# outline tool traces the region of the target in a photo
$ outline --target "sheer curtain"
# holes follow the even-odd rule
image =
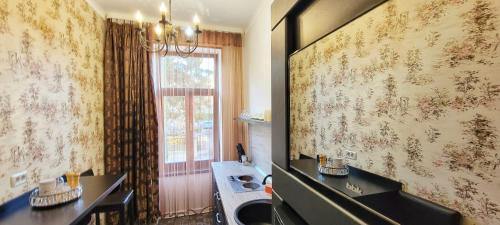
[[[244,88],[241,67],[241,35],[234,33],[204,31],[200,37],[198,49],[188,57],[183,58],[176,55],[175,50],[171,49],[168,54],[160,53],[152,55],[152,71],[154,82],[159,128],[159,186],[160,210],[163,216],[168,218],[203,213],[211,211],[212,195],[212,179],[211,162],[215,161],[236,159],[235,146],[238,142],[246,144],[246,132],[244,127],[234,119],[241,113],[245,104]]]
[[[238,156],[234,147],[240,142],[248,150],[248,128],[246,124],[238,122],[236,119],[246,107],[246,87],[243,75],[242,60],[242,37],[240,33],[236,33],[212,31],[202,31],[199,42],[202,46],[219,48],[221,51],[221,61],[220,96],[221,142],[221,160],[236,160]]]
[[[210,164],[219,152],[220,141],[219,134],[219,100],[220,54],[220,49],[214,48],[199,48],[186,59],[169,53],[165,56],[156,53],[153,58],[157,103],[158,110],[162,117],[159,123],[160,146],[159,150],[160,196],[160,210],[165,217],[175,217],[201,213],[210,211],[212,174]]]

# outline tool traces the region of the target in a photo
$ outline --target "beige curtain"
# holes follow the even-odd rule
[[[236,145],[239,143],[243,144],[244,148],[248,150],[248,129],[247,125],[236,120],[242,112],[246,109],[246,87],[243,74],[242,59],[242,35],[238,33],[207,31],[204,32],[200,41],[201,45],[221,47],[222,53],[221,96],[221,119],[222,123],[221,136],[222,136],[221,143],[221,160],[237,160]]]
[[[248,137],[247,132],[247,125],[238,121],[237,119],[242,111],[246,108],[246,87],[242,73],[242,46],[224,46],[222,49],[222,77],[221,81],[222,87],[222,136],[222,160],[237,160],[236,147],[237,143],[242,143],[246,150],[248,145],[247,141]]]
[[[244,89],[241,63],[242,59],[241,34],[208,31],[204,31],[200,37],[198,49],[188,57],[184,58],[177,56],[173,47],[167,52],[152,54],[152,71],[154,79],[157,110],[159,125],[159,180],[160,210],[163,217],[170,218],[209,212],[212,204],[211,187],[212,183],[211,162],[223,160],[233,160],[237,158],[236,149],[236,143],[246,144],[246,131],[242,123],[235,120],[244,108],[245,104]]]

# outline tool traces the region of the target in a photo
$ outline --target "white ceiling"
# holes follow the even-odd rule
[[[216,29],[230,31],[243,31],[249,23],[252,17],[258,9],[264,0],[172,0],[173,16],[174,23],[183,24],[191,21],[194,14],[198,14],[201,20],[201,29]],[[99,11],[108,17],[126,19],[134,19],[136,11],[140,10],[146,21],[157,21],[160,15],[159,11],[159,7],[162,1],[168,6],[168,0],[86,0]]]

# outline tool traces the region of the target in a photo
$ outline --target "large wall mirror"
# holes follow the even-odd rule
[[[500,7],[496,1],[444,1],[437,7],[432,1],[415,1],[393,0],[385,2],[324,37],[290,56],[289,61],[289,89],[290,95],[289,142],[291,165],[304,156],[314,158],[320,153],[332,157],[345,156],[347,151],[356,152],[356,160],[350,160],[350,165],[408,185],[408,192],[453,208],[464,209],[466,204],[480,211],[481,204],[477,202],[468,202],[456,194],[467,182],[472,183],[486,193],[497,193],[492,180],[497,177],[498,155],[493,143],[497,140],[496,133],[500,125],[498,121],[498,74],[500,64],[494,61],[499,53],[497,31],[493,24],[500,15],[494,9]],[[431,195],[436,191],[450,197],[436,199]],[[494,217],[478,216],[483,221],[493,221]],[[484,199],[495,198],[494,194],[485,195]],[[459,205],[450,205],[455,201]]]

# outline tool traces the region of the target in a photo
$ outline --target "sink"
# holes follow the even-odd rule
[[[235,220],[238,225],[272,225],[272,201],[269,199],[257,199],[259,200],[254,200],[244,203],[238,207],[235,211]]]

